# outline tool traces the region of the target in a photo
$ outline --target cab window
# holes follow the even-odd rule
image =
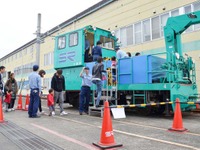
[[[60,36],[58,39],[58,49],[64,49],[66,46],[66,37],[64,36]]]
[[[78,34],[76,31],[75,33],[71,33],[69,36],[69,45],[70,47],[78,45]]]
[[[100,40],[102,43],[102,47],[109,49],[115,50],[114,49],[114,40],[110,38],[103,36],[102,37],[101,35]]]

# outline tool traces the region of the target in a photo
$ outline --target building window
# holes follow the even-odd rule
[[[25,56],[27,53],[27,47],[24,51]]]
[[[142,23],[143,29],[143,40],[144,42],[149,41],[151,40],[150,27],[150,19],[143,21],[143,25]]]
[[[126,31],[126,27],[124,27],[120,29],[120,41],[122,45],[122,47],[123,47],[127,46],[127,42],[126,38],[127,40]]]
[[[34,48],[33,44],[30,48],[30,53],[33,53]]]
[[[53,54],[53,52],[49,52],[51,53],[44,54],[44,66],[52,65],[54,62],[52,61],[54,61],[53,57],[54,59]]]
[[[193,5],[194,11],[196,11],[200,10],[200,2],[195,3]],[[196,24],[195,26],[194,24],[194,30],[199,30],[200,28],[200,24]]]
[[[70,47],[78,45],[78,34],[76,31],[75,33],[71,33],[69,36],[69,45]]]
[[[66,37],[64,36],[62,36],[58,38],[58,49],[64,49],[66,46]]]
[[[51,64],[54,64],[54,52],[52,52],[51,55]]]
[[[119,42],[120,40],[120,30],[115,30],[115,35],[118,40]]]
[[[171,16],[174,17],[179,15],[179,9],[178,9],[171,11]]]
[[[153,18],[152,19],[152,39],[155,39],[160,38],[160,17],[158,16]]]
[[[135,44],[138,44],[142,42],[142,33],[141,22],[137,23],[134,25],[134,32],[135,40]]]
[[[185,14],[193,12],[192,11],[191,5],[187,6],[185,6],[184,9]],[[189,32],[193,31],[193,26],[191,26],[184,32]]]
[[[114,40],[110,38],[103,36],[101,36],[100,39],[101,43],[102,41],[102,45],[104,48],[113,49],[114,49]]]
[[[164,30],[164,26],[166,25],[167,20],[169,17],[169,13],[167,13],[162,15],[161,16],[161,37],[165,36],[164,35],[164,31],[163,33]]]
[[[127,41],[127,45],[133,45],[133,25],[129,25],[131,26],[126,27],[126,31]]]
[[[22,56],[22,51],[20,51],[19,54],[19,58],[23,57]]]

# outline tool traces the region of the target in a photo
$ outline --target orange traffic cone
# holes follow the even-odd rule
[[[182,132],[187,131],[187,129],[183,127],[182,118],[182,114],[180,106],[180,102],[179,99],[176,99],[176,103],[175,108],[174,118],[172,128],[169,129],[169,131],[173,131]]]
[[[26,111],[28,111],[29,103],[29,95],[27,94],[26,98],[25,105],[23,110]]]
[[[101,137],[100,142],[96,143],[94,143],[92,144],[102,149],[105,149],[117,147],[121,147],[123,145],[121,144],[116,144],[114,140],[114,135],[112,125],[112,121],[110,115],[110,110],[108,101],[105,101],[104,106],[104,112],[102,126]]]
[[[22,110],[22,95],[20,93],[19,97],[18,102],[17,110]]]
[[[0,123],[3,123],[4,121],[3,113],[2,106],[2,99],[0,97]]]

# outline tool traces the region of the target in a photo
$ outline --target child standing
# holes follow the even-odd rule
[[[49,89],[49,94],[47,96],[47,104],[49,108],[50,113],[49,116],[54,116],[55,114],[54,101],[54,90],[53,89]]]
[[[6,107],[5,112],[10,112],[11,110],[12,109],[8,109],[9,105],[10,105],[11,99],[12,90],[7,90],[9,91],[6,91],[5,99],[4,102],[6,103]]]

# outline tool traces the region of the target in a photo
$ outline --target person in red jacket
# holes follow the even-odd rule
[[[54,101],[54,90],[53,89],[49,89],[49,94],[47,96],[47,104],[49,108],[50,113],[49,116],[54,116],[55,114]]]
[[[4,101],[6,103],[6,107],[5,112],[8,112],[12,110],[10,109],[8,109],[8,107],[11,101],[11,98],[12,90],[9,90],[4,93],[6,93]]]

